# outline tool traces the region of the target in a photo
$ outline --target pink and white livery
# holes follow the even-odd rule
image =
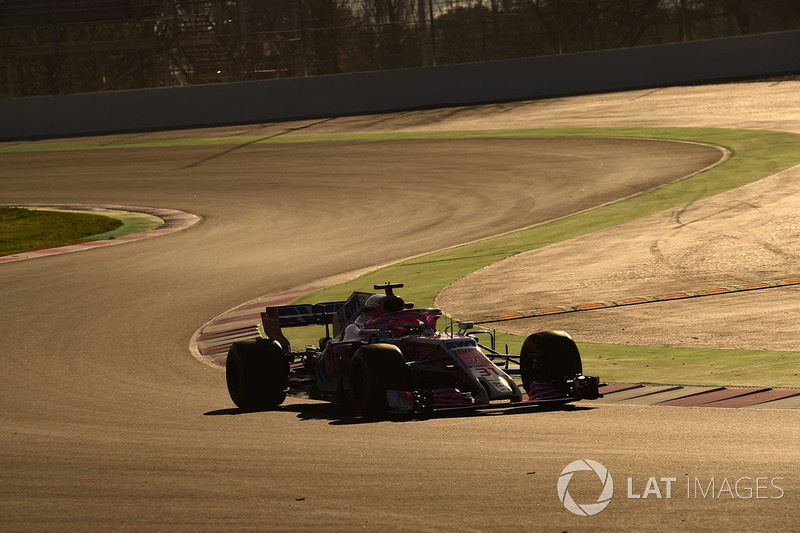
[[[495,338],[493,332],[474,329],[472,323],[460,322],[456,332],[449,326],[443,333],[436,329],[443,312],[434,308],[416,308],[392,292],[403,284],[388,284],[374,286],[384,294],[355,292],[344,302],[267,307],[262,316],[264,338],[234,343],[228,353],[226,371],[228,389],[233,402],[243,410],[276,409],[291,394],[303,393],[312,398],[329,400],[353,406],[362,416],[378,416],[393,412],[423,416],[440,411],[567,404],[578,400],[598,398],[598,378],[584,376],[578,348],[567,333],[552,331],[537,332],[526,338],[519,355],[501,354],[495,350]],[[294,353],[282,328],[324,324],[326,335],[320,341],[320,346]],[[490,347],[480,344],[479,335],[489,335]],[[522,387],[511,376],[512,372],[520,374]]]

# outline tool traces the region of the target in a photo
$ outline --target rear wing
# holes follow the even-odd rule
[[[282,328],[289,328],[314,325],[324,325],[326,329],[326,336],[330,336],[328,326],[333,325],[333,337],[338,337],[344,329],[348,325],[357,317],[366,300],[373,293],[354,292],[346,301],[321,303],[274,306],[267,307],[261,314],[263,329],[268,338],[278,340],[287,352],[291,350],[289,340],[282,334]]]

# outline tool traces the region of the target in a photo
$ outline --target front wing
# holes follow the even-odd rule
[[[497,400],[488,402],[476,402],[469,393],[462,393],[456,389],[438,389],[431,391],[413,391],[391,390],[386,392],[390,412],[402,413],[425,414],[473,410],[504,409],[513,409],[531,407],[552,407],[561,406],[586,399],[596,399],[603,396],[599,393],[591,391],[586,395],[586,391],[570,390],[576,394],[568,395],[550,395],[546,397],[530,397],[524,393],[522,401],[504,400]]]

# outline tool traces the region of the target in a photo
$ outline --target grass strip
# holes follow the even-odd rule
[[[793,388],[800,387],[800,352],[788,352],[763,350],[732,350],[630,345],[613,345],[578,343],[586,373],[601,376],[604,381],[624,383],[646,383],[674,385]]]
[[[611,227],[694,202],[751,183],[800,163],[800,135],[790,133],[744,130],[672,128],[648,129],[604,129],[578,130],[527,130],[527,136],[571,136],[651,138],[705,143],[724,147],[731,153],[730,159],[720,165],[677,182],[625,199],[549,222],[478,242],[424,255],[370,272],[354,280],[305,296],[301,301],[336,299],[372,284],[393,280],[406,282],[404,292],[420,306],[430,306],[442,288],[469,273],[510,256]],[[517,131],[515,136],[523,136],[523,131]]]

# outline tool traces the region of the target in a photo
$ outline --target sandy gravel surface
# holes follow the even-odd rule
[[[450,243],[537,222],[537,209],[520,219],[518,207],[547,194],[548,184],[530,180],[542,164],[578,173],[601,160],[575,158],[583,145],[539,145],[530,139],[491,143],[397,143],[273,146],[245,145],[0,155],[2,202],[79,202],[172,207],[201,215],[204,220],[188,230],[162,237],[90,251],[0,265],[0,357],[0,529],[7,531],[219,531],[238,530],[323,531],[378,530],[408,531],[629,530],[790,530],[796,526],[800,481],[796,473],[800,425],[796,412],[606,406],[568,411],[364,423],[315,402],[291,401],[280,412],[243,414],[231,408],[222,373],[192,359],[187,346],[194,331],[209,319],[256,296]],[[109,136],[103,142],[197,135],[235,136],[415,129],[540,127],[557,123],[622,125],[633,122],[688,121],[705,106],[714,111],[708,121],[734,121],[727,95],[740,90],[767,103],[786,102],[788,83],[733,87],[679,89],[463,109],[186,132]],[[615,477],[615,497],[608,509],[590,519],[569,514],[557,499],[556,484],[563,467],[582,457],[601,461]],[[696,498],[676,489],[698,478],[705,488],[711,479],[767,478],[778,485],[756,497]],[[497,180],[497,205],[488,213],[483,200],[448,196],[435,208],[429,207],[431,172],[438,180],[478,188],[487,175]],[[569,193],[587,205],[646,184],[653,176],[635,171],[623,180],[601,179],[588,188],[572,180]],[[674,499],[628,499],[625,494],[627,477],[640,494],[650,476],[676,478]],[[630,142],[605,151],[620,169],[635,168],[625,155],[647,143]],[[592,477],[576,478],[570,489],[581,502],[597,497]],[[765,120],[754,102],[751,114],[742,110],[741,127]],[[686,91],[704,93],[707,97],[681,98]],[[553,198],[538,207],[559,206]]]

